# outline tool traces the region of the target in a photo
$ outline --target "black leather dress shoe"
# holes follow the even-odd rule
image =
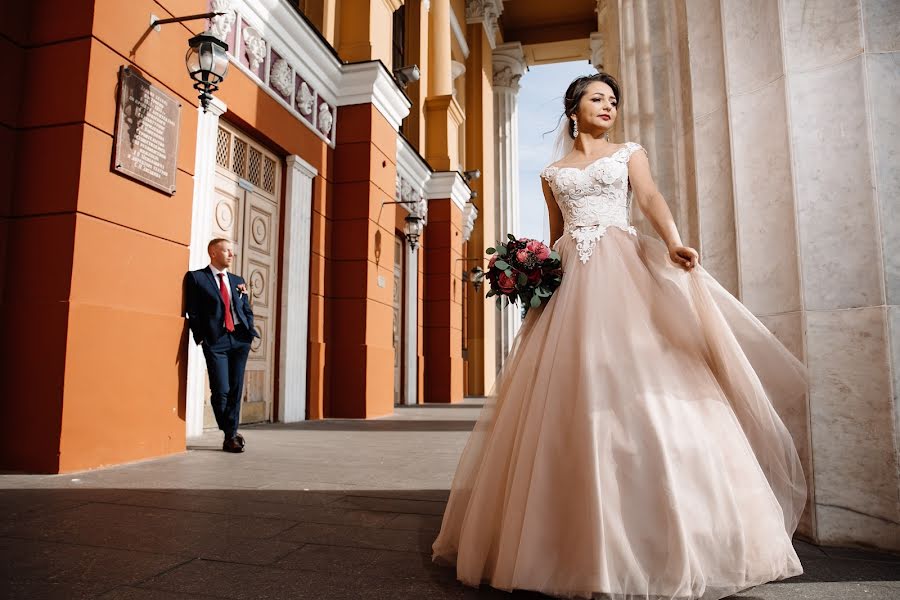
[[[245,441],[243,437],[240,433],[236,433],[234,437],[238,442],[241,445],[242,449],[245,445]]]
[[[244,448],[237,439],[238,438],[234,437],[224,441],[222,449],[227,452],[236,453],[240,453],[244,451]]]

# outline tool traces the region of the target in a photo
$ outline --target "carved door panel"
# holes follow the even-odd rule
[[[260,337],[254,340],[246,368],[241,411],[241,423],[272,421],[274,400],[275,328],[279,234],[280,163],[275,156],[224,122],[220,121],[216,158],[215,199],[213,235],[233,241],[235,256],[232,270],[246,280],[254,315],[254,325]],[[217,427],[208,401],[205,410],[204,425],[209,428]]]

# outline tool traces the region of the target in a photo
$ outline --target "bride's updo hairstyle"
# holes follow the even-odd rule
[[[570,117],[575,113],[580,102],[585,93],[587,88],[591,83],[598,82],[606,83],[612,90],[616,98],[617,106],[621,105],[621,100],[619,84],[614,77],[607,73],[603,72],[590,75],[579,77],[572,81],[568,87],[564,99],[564,115],[568,122],[567,129],[570,138],[574,140],[574,122]]]

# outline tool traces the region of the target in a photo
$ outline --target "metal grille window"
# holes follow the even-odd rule
[[[229,132],[219,127],[217,134],[216,159],[216,164],[225,168],[229,168],[229,156],[231,136]]]
[[[276,165],[275,161],[267,157],[264,157],[262,179],[261,187],[266,191],[275,194],[275,181]]]
[[[245,177],[246,171],[247,147],[247,143],[240,139],[235,139],[234,142],[233,158],[231,168],[234,173],[241,177]]]
[[[260,186],[260,171],[262,154],[255,148],[251,146],[249,150],[249,156],[247,172],[247,179],[255,185]]]

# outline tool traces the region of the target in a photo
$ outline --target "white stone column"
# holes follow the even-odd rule
[[[209,257],[207,247],[212,235],[213,228],[215,161],[219,117],[227,110],[225,103],[214,97],[205,113],[198,107],[197,141],[196,145],[192,210],[191,239],[189,250],[189,269],[194,270],[203,268],[209,264]],[[206,365],[201,347],[193,342],[193,338],[189,336],[186,393],[186,437],[196,437],[203,433],[204,408],[209,396],[205,375]]]
[[[518,126],[517,97],[520,86],[519,80],[527,69],[521,43],[515,42],[501,45],[494,48],[493,57],[494,121],[496,129],[495,175],[495,236],[497,240],[505,240],[508,232],[519,236],[518,173]],[[497,322],[497,368],[499,369],[508,353],[521,322],[519,311],[516,306],[506,306]]]
[[[604,49],[604,42],[603,35],[599,32],[592,32],[590,36],[591,62],[592,65],[599,73],[604,71],[603,59]]]
[[[281,422],[296,422],[306,419],[308,324],[310,277],[312,182],[318,170],[297,155],[287,157],[284,224],[284,246],[281,288],[280,357],[280,374],[278,396],[279,418]]]

